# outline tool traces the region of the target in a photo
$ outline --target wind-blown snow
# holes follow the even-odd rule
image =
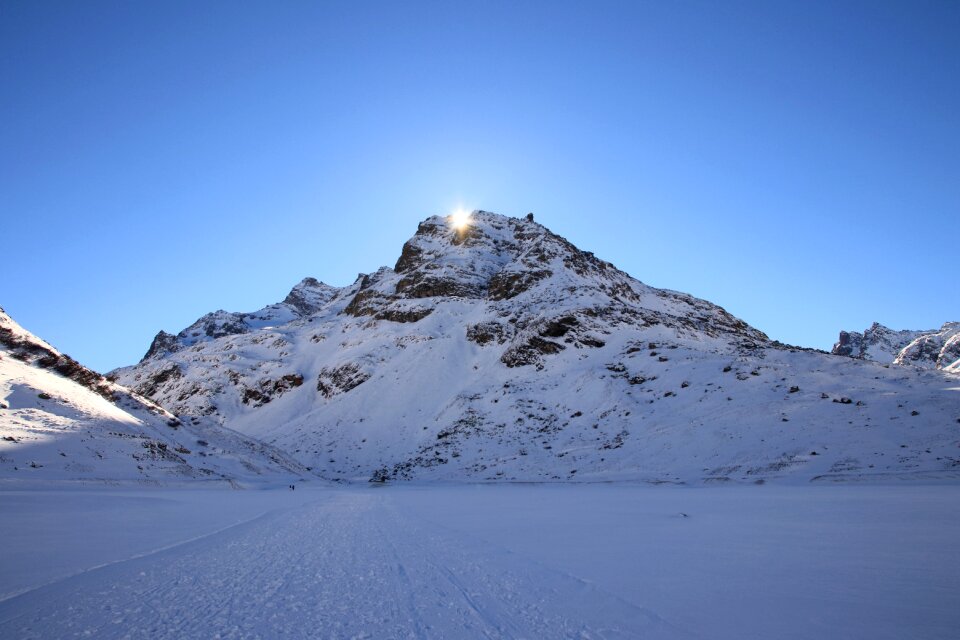
[[[0,602],[0,636],[22,638],[381,638],[771,638],[954,639],[960,620],[955,596],[960,590],[960,520],[956,485],[656,488],[621,485],[399,487],[267,492],[84,492],[81,496],[0,492],[5,557],[33,559],[38,569],[32,580],[20,561],[0,575],[0,593],[22,592]],[[111,540],[88,550],[84,530],[94,516],[96,536]],[[68,566],[73,577],[53,577],[48,566]]]

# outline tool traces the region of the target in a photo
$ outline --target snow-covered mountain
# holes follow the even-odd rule
[[[337,293],[337,289],[319,282],[313,278],[306,278],[293,288],[286,298],[280,303],[270,305],[254,313],[238,313],[219,310],[205,315],[176,335],[160,331],[154,339],[145,357],[161,355],[192,346],[200,342],[212,340],[226,336],[245,333],[255,330],[289,323],[297,319],[307,317],[315,313]]]
[[[939,329],[917,331],[907,330],[895,331],[875,322],[872,326],[862,333],[841,331],[837,342],[832,349],[833,354],[885,363],[960,371],[960,322],[947,322]]]
[[[901,365],[908,364],[925,367],[932,367],[960,372],[960,322],[948,322],[943,325],[940,330],[926,333],[917,337],[899,352],[894,362]]]
[[[279,451],[200,417],[181,420],[155,403],[86,368],[21,327],[0,308],[0,479],[7,483],[32,483],[52,481],[133,481],[141,483],[206,480],[232,483],[250,480],[280,482],[311,475],[303,466]]]
[[[855,332],[841,331],[838,340],[830,351],[834,354],[884,363],[891,363],[905,346],[917,337],[930,332],[924,331],[903,330],[899,331],[891,329],[875,321],[871,326],[863,332]]]
[[[176,336],[161,332],[140,364],[112,372],[116,379],[183,416],[203,416],[274,445],[327,476],[346,479],[401,478],[496,480],[644,480],[653,482],[754,481],[782,477],[832,479],[867,477],[956,475],[960,469],[957,431],[960,418],[960,385],[949,373],[917,371],[782,345],[713,304],[682,293],[649,287],[529,219],[474,212],[470,224],[457,228],[448,217],[432,217],[421,223],[393,268],[383,267],[340,289],[307,278],[281,303],[250,314],[211,313]]]

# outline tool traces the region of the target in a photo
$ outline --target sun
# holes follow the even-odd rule
[[[448,216],[448,223],[452,229],[458,232],[461,232],[467,229],[470,225],[472,221],[470,212],[464,209],[457,209]]]

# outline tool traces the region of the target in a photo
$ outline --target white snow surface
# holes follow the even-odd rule
[[[312,476],[301,465],[275,449],[202,418],[183,423],[159,406],[75,363],[43,341],[26,331],[0,309],[0,327],[5,341],[0,342],[0,482],[5,486],[35,486],[44,484],[126,482],[141,484],[192,482],[228,483],[247,482],[287,483],[290,479]],[[70,372],[73,378],[57,371],[57,367]]]
[[[476,211],[469,231],[455,232],[441,216],[427,219],[405,246],[395,268],[382,268],[337,291],[310,279],[297,287],[323,290],[315,305],[291,321],[258,328],[249,325],[184,332],[137,365],[114,372],[120,381],[183,416],[208,416],[233,429],[275,445],[325,477],[363,481],[371,477],[493,481],[557,481],[742,482],[954,477],[960,468],[958,378],[951,370],[926,372],[781,345],[711,303],[681,293],[649,287],[532,222]]]
[[[36,638],[569,638],[850,639],[955,638],[960,624],[960,517],[957,486],[914,483],[900,485],[719,487],[690,488],[613,485],[417,485],[284,491],[0,491],[0,535],[4,541],[0,595],[0,638]]]

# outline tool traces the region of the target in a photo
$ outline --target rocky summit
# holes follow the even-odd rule
[[[176,335],[161,332],[140,364],[115,371],[110,376],[179,415],[181,420],[208,419],[279,448],[324,477],[346,480],[607,481],[687,482],[843,481],[855,479],[953,476],[960,472],[957,434],[960,398],[950,372],[903,367],[780,344],[716,305],[683,293],[650,287],[533,221],[477,211],[459,228],[446,217],[429,217],[403,246],[396,264],[361,276],[350,286],[333,287],[307,277],[282,302],[251,313],[212,312]]]

